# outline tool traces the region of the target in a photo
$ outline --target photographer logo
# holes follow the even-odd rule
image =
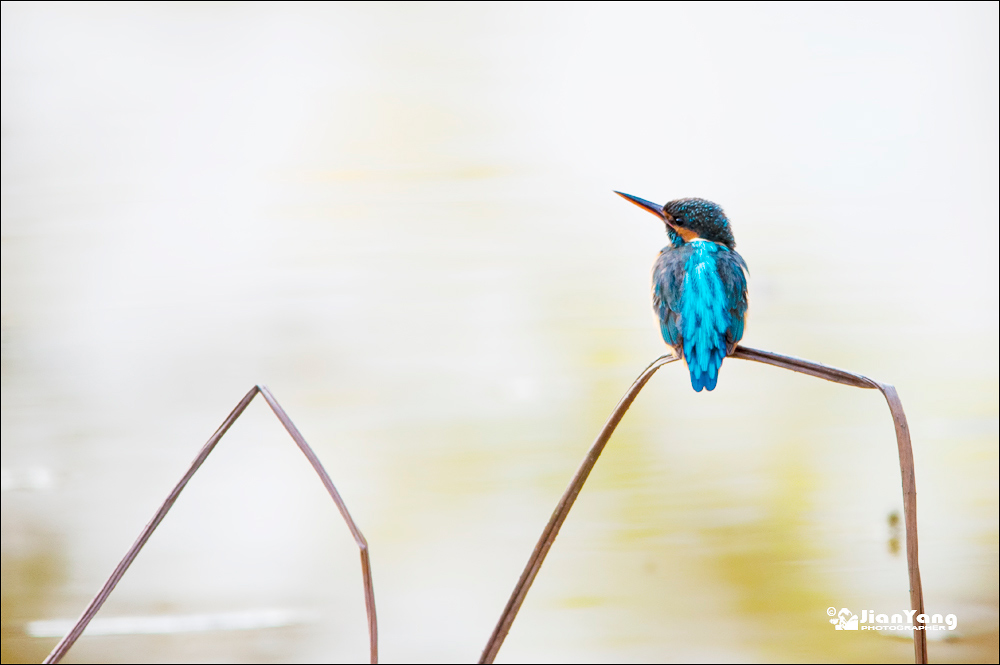
[[[839,631],[847,631],[870,630],[894,632],[904,632],[918,630],[932,631],[947,630],[956,630],[958,621],[955,614],[944,615],[940,614],[916,614],[916,610],[905,610],[899,613],[888,614],[884,613],[876,614],[873,610],[863,609],[859,617],[846,607],[839,610],[831,606],[826,611],[830,623]]]

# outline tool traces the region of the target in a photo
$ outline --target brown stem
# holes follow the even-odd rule
[[[378,663],[377,622],[373,585],[370,564],[368,543],[349,513],[346,505],[325,469],[312,449],[265,385],[256,386],[273,411],[315,470],[339,510],[351,533],[360,551],[364,590],[370,642],[370,658],[372,663]]]
[[[480,658],[480,663],[492,663],[509,631],[530,587],[538,573],[543,562],[569,512],[610,437],[640,391],[656,371],[664,365],[677,360],[673,355],[666,355],[657,359],[642,372],[619,402],[591,447],[556,507],[537,544]]]
[[[377,663],[377,627],[372,580],[367,542],[348,513],[346,506],[318,458],[280,405],[265,386],[256,385],[247,393],[198,453],[188,470],[167,497],[113,572],[70,631],[56,646],[43,662],[48,663],[58,663],[76,642],[107,599],[148,540],[177,500],[180,494],[223,436],[244,411],[257,394],[261,394],[314,468],[340,511],[360,550],[370,641],[371,663]]]
[[[924,609],[917,554],[916,495],[913,458],[908,427],[901,403],[893,386],[879,383],[861,375],[810,361],[765,351],[739,346],[733,352],[733,357],[772,365],[838,383],[866,389],[878,389],[883,393],[889,406],[895,425],[901,470],[907,543],[907,557],[910,585],[911,608],[923,615]],[[525,598],[528,591],[571,508],[604,447],[636,396],[659,367],[678,359],[672,356],[663,356],[648,367],[631,386],[614,410],[557,505],[512,593],[504,610],[481,656],[480,663],[493,663]],[[927,663],[926,634],[922,629],[914,632],[915,663]]]
[[[856,387],[877,389],[883,394],[892,415],[897,441],[903,497],[907,560],[911,609],[916,610],[916,616],[925,613],[918,559],[915,472],[910,434],[902,404],[894,386],[877,382],[865,376],[788,356],[738,346],[732,357],[769,364]],[[914,663],[923,664],[928,662],[926,635],[925,630],[914,630]]]

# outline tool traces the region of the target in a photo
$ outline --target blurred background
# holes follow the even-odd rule
[[[39,661],[80,613],[208,437],[252,384],[267,383],[320,456],[370,542],[384,661],[469,661],[478,657],[548,516],[604,420],[635,376],[665,350],[650,308],[649,270],[665,240],[662,224],[612,194],[614,188],[657,201],[701,195],[725,206],[751,276],[747,345],[843,367],[898,386],[914,434],[923,583],[929,612],[957,615],[959,628],[929,645],[932,662],[996,661],[998,613],[998,4],[898,4],[36,4],[2,4],[2,662]],[[908,607],[898,462],[891,420],[881,395],[730,359],[714,392],[694,394],[682,366],[667,366],[646,387],[609,445],[549,556],[500,655],[500,661],[908,661],[913,642],[878,634],[835,632],[827,607],[895,613]],[[98,616],[125,619],[81,638],[66,662],[332,662],[368,658],[358,551],[315,475],[259,398],[223,440]]]

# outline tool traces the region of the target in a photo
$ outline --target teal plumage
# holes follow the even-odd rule
[[[747,307],[746,263],[735,250],[735,241],[722,207],[703,199],[679,199],[662,206],[619,192],[626,199],[661,217],[665,222],[671,243],[661,251],[653,270],[653,307],[658,317],[663,338],[687,364],[693,390],[714,390],[723,359],[733,352],[743,336]]]

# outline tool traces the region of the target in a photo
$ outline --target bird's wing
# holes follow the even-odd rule
[[[726,331],[727,353],[731,354],[743,336],[748,305],[747,296],[746,263],[738,253],[732,250],[718,252],[716,261],[720,278],[723,286],[726,305],[730,318],[730,323]]]
[[[679,354],[683,354],[683,337],[680,324],[681,294],[684,278],[684,267],[691,253],[689,246],[667,247],[660,253],[653,270],[653,306],[660,323],[661,333],[665,342]]]

